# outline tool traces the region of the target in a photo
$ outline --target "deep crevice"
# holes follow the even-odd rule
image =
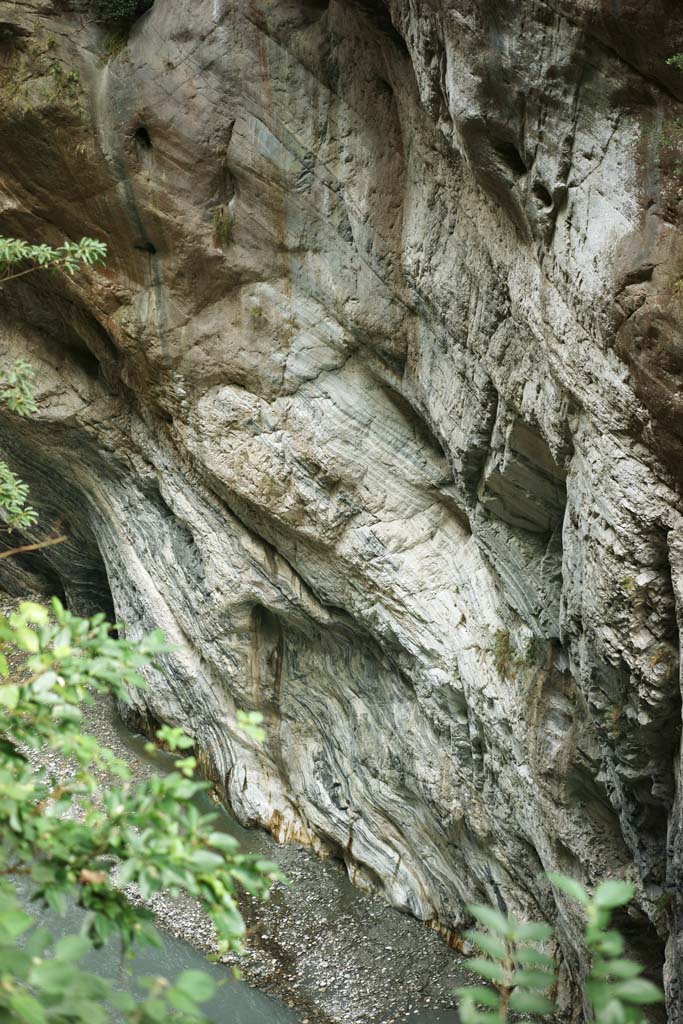
[[[518,178],[526,174],[528,170],[527,165],[521,154],[514,143],[498,141],[493,144],[494,151],[501,159],[510,170],[515,177]]]
[[[147,128],[143,125],[139,125],[135,132],[134,138],[136,143],[142,148],[148,150],[152,149],[152,142]]]

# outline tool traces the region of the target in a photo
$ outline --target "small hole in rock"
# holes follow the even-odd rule
[[[140,251],[148,253],[152,255],[156,253],[156,248],[152,242],[148,241],[141,241],[134,244],[134,248]]]
[[[496,153],[504,162],[516,177],[524,175],[527,171],[527,166],[522,156],[514,144],[509,142],[498,142],[494,147]]]
[[[140,125],[135,132],[135,142],[143,148],[146,149],[152,149],[152,144],[149,133],[144,125]]]
[[[546,208],[551,208],[553,205],[553,200],[549,191],[542,183],[537,181],[533,184],[532,192],[535,198]]]

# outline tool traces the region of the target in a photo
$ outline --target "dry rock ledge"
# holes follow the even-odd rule
[[[665,59],[683,47],[683,7],[670,0],[194,0],[156,0],[124,39],[96,20],[89,0],[1,0],[0,5],[0,232],[53,243],[87,234],[108,242],[107,269],[74,277],[31,274],[0,290],[1,359],[25,358],[36,367],[39,414],[26,423],[3,411],[0,432],[5,457],[29,483],[44,526],[60,518],[70,541],[2,569],[5,586],[58,589],[77,610],[109,607],[136,632],[160,626],[177,648],[138,711],[139,721],[179,723],[195,736],[206,770],[239,818],[345,859],[352,877],[381,888],[398,908],[457,932],[468,901],[501,898],[517,913],[556,919],[565,971],[562,998],[570,1016],[580,1019],[578,921],[568,906],[556,903],[542,871],[557,868],[590,882],[609,873],[639,884],[638,907],[625,921],[635,954],[665,974],[670,1021],[683,1020],[683,849],[679,627],[683,594],[683,446],[680,129],[683,78]],[[232,729],[235,708],[262,710],[268,741],[252,745]]]

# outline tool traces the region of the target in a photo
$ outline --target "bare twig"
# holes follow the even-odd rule
[[[67,540],[67,535],[64,534],[39,542],[20,546],[6,551],[0,552],[0,559],[4,559],[22,553],[29,552],[41,549],[61,543]]]

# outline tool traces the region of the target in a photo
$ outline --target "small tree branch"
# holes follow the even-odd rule
[[[40,266],[33,266],[23,271],[8,275],[8,276],[0,278],[0,285],[12,280],[19,278],[35,271],[51,269],[48,265]]]
[[[66,535],[62,535],[39,542],[20,546],[6,551],[0,552],[0,559],[4,559],[19,554],[33,551],[41,549],[61,543],[68,539]]]

